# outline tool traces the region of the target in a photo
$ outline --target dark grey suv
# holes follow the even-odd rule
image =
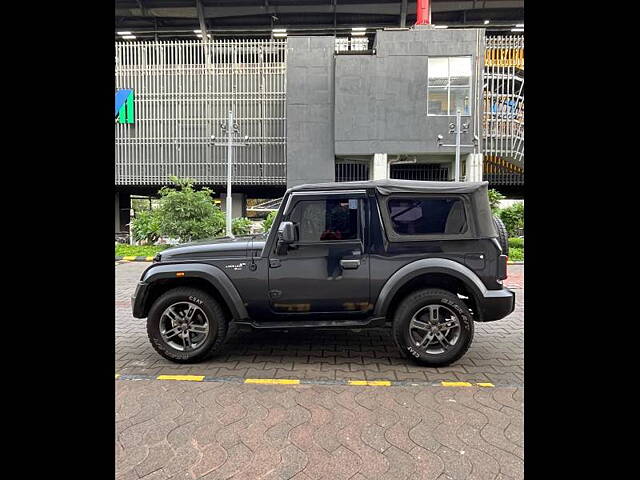
[[[147,319],[147,330],[152,345],[162,356],[177,362],[198,362],[219,350],[231,326],[256,329],[355,328],[390,326],[401,353],[425,366],[444,366],[460,358],[468,350],[474,334],[474,322],[498,321],[514,310],[515,294],[501,284],[507,273],[506,239],[502,228],[491,215],[486,182],[429,182],[386,180],[380,181],[315,184],[288,189],[270,231],[265,234],[198,242],[175,247],[162,252],[143,274],[132,300],[134,317]]]

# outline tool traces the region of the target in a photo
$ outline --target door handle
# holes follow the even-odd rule
[[[360,262],[361,263],[359,259],[342,259],[341,261],[340,259],[340,264],[343,269],[356,269],[360,266]]]

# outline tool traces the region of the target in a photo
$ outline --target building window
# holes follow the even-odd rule
[[[402,235],[449,234],[460,234],[466,232],[466,217],[462,202],[459,198],[445,197],[405,198],[390,198],[387,205],[392,226],[395,233]]]
[[[427,114],[435,116],[456,116],[456,110],[460,109],[462,115],[470,116],[471,112],[471,56],[463,57],[433,57],[428,59],[428,83]]]

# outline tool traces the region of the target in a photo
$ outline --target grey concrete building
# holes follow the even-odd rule
[[[468,124],[467,132],[461,135],[462,145],[477,145],[461,148],[466,177],[481,178],[482,172],[470,169],[470,155],[481,153],[481,100],[484,56],[484,33],[478,29],[440,30],[426,27],[408,30],[378,31],[372,49],[365,54],[333,53],[331,37],[293,37],[288,40],[287,55],[287,186],[312,181],[335,181],[336,170],[345,171],[352,165],[353,180],[385,178],[395,173],[402,174],[400,165],[413,165],[417,175],[420,168],[425,179],[454,179],[454,148],[439,146],[438,135],[442,135],[444,145],[456,142],[449,125],[455,119],[456,109],[461,109],[463,123]]]
[[[189,41],[124,41],[116,43],[116,89],[133,92],[133,121],[128,123],[116,109],[116,232],[126,230],[131,194],[153,195],[173,175],[194,178],[198,184],[210,186],[224,197],[227,168],[227,150],[221,144],[228,111],[233,110],[244,147],[235,147],[233,167],[234,217],[244,213],[245,198],[278,198],[287,187],[303,183],[371,179],[391,177],[427,180],[453,180],[455,159],[455,135],[451,130],[458,109],[466,131],[460,135],[460,175],[463,180],[487,179],[496,186],[505,178],[521,186],[524,164],[523,65],[518,69],[523,43],[522,37],[487,38],[482,28],[440,29],[430,27],[379,29],[369,38],[303,35],[268,39],[213,39]],[[515,52],[514,58],[497,55],[505,45]],[[517,86],[506,89],[502,78]]]

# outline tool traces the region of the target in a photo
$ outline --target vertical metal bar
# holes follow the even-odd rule
[[[456,182],[460,181],[460,145],[461,123],[461,113],[459,107],[456,112],[456,136],[455,159],[455,168],[454,179]]]
[[[227,182],[226,205],[226,235],[229,237],[233,237],[232,228],[232,200],[231,189],[232,167],[232,148],[234,116],[233,111],[229,109],[229,113],[227,122],[227,140],[228,144],[227,149]]]

